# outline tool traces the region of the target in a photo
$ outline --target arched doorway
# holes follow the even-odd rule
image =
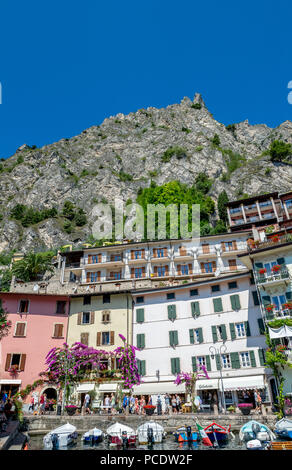
[[[47,388],[43,390],[42,394],[46,394],[47,396],[47,400],[51,400],[52,399],[57,400],[57,390],[55,388],[49,387],[51,388]]]

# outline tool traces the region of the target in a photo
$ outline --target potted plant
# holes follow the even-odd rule
[[[259,270],[259,274],[261,274],[261,275],[266,273],[267,272],[266,268],[260,268]]]
[[[76,412],[77,406],[75,405],[69,405],[65,406],[66,411],[69,416],[73,416]]]
[[[240,403],[242,404],[238,404],[238,407],[242,414],[245,415],[249,415],[251,410],[253,406],[251,403]]]
[[[269,305],[266,305],[266,311],[270,313],[271,312],[272,312],[275,306],[276,305],[271,304],[267,304]]]
[[[227,410],[228,411],[231,413],[235,413],[236,409],[235,407],[231,405],[231,406],[228,407]]]
[[[278,273],[280,271],[281,267],[280,265],[274,265],[272,268],[272,272],[274,273]]]
[[[152,405],[146,405],[143,407],[146,413],[146,415],[153,415],[155,410],[156,406]]]

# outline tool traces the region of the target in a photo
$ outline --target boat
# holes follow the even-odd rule
[[[107,427],[106,433],[110,446],[118,446],[127,447],[136,445],[136,435],[135,431],[131,428],[120,423],[116,422],[108,428]]]
[[[212,444],[216,445],[217,444],[219,445],[224,444],[228,442],[231,426],[230,424],[228,427],[224,427],[220,425],[215,422],[213,422],[204,428],[204,430],[212,443]]]
[[[74,445],[77,441],[78,434],[75,426],[67,423],[51,431],[44,436],[43,440],[44,448],[48,450],[57,450],[57,449]]]
[[[247,449],[255,448],[257,444],[257,450],[265,449],[270,442],[276,438],[275,434],[265,425],[254,420],[250,420],[241,427],[239,434],[239,439],[245,442]],[[259,442],[250,445],[250,441],[253,441],[256,440]]]
[[[191,427],[189,426],[183,426],[181,427],[176,429],[176,431],[172,433],[175,437],[176,442],[194,442],[199,440],[200,438],[199,433],[196,431],[192,431]]]
[[[159,424],[154,421],[148,421],[141,425],[137,428],[137,435],[139,444],[150,444],[148,445],[154,444],[161,443],[166,434],[163,427]]]
[[[103,439],[103,433],[100,429],[96,428],[94,428],[90,430],[83,434],[82,439],[83,443],[86,444],[90,444],[92,445],[101,442]]]
[[[275,428],[275,432],[278,438],[292,440],[292,420],[289,419],[284,417],[279,421],[276,423]]]

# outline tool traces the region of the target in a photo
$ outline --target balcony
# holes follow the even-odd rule
[[[236,248],[233,246],[224,245],[224,250],[221,246],[221,250],[220,252],[222,256],[234,253],[240,251],[246,251],[247,249],[247,243],[245,242],[240,242],[236,244]]]
[[[248,248],[250,252],[257,250],[273,247],[284,244],[292,242],[292,234],[279,235],[275,234],[275,235],[263,242],[259,242],[249,243]]]
[[[128,259],[128,263],[131,264],[137,264],[146,263],[147,261],[146,255],[144,253],[144,255],[132,257]]]
[[[180,249],[179,252],[174,255],[175,260],[180,261],[189,260],[193,260],[194,254],[190,251]]]
[[[271,321],[277,319],[292,318],[292,305],[289,307],[282,305],[281,307],[277,307],[271,308],[272,307],[264,308],[264,319],[267,321]]]
[[[260,273],[261,270],[256,274],[255,279],[258,285],[265,287],[263,288],[270,286],[272,287],[279,286],[282,284],[287,286],[291,278],[291,276],[289,272],[286,267],[282,269],[278,272],[264,273]]]
[[[208,246],[204,247],[202,246],[198,248],[198,250],[197,254],[198,258],[202,258],[217,257],[217,251],[215,247],[216,246]]]
[[[169,262],[169,261],[171,258],[172,257],[168,254],[164,254],[161,256],[155,256],[157,257],[153,256],[151,258],[151,262],[156,263],[162,262],[166,261],[164,262]]]

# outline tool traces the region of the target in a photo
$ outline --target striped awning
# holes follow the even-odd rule
[[[240,390],[251,389],[261,389],[265,388],[264,379],[265,378],[261,375],[256,375],[258,376],[253,376],[226,378],[223,379],[223,383],[224,391]],[[219,388],[221,392],[222,390],[222,384],[220,379],[219,381]]]

